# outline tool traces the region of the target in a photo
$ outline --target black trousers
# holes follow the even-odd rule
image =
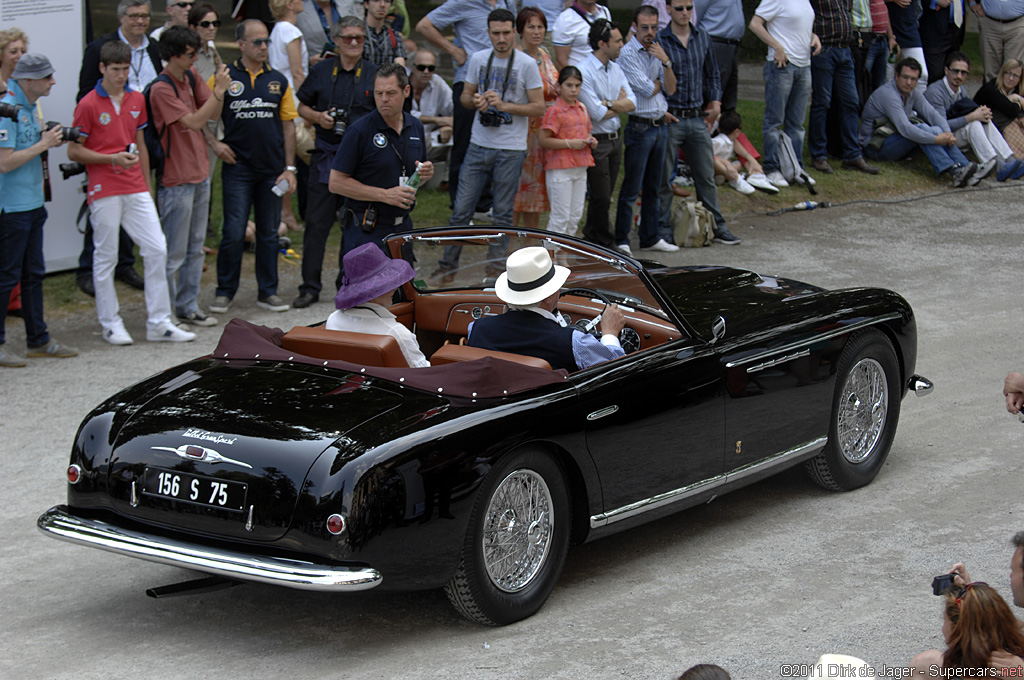
[[[614,247],[615,243],[613,227],[610,220],[609,211],[613,189],[615,185],[621,163],[622,139],[619,137],[613,140],[601,140],[593,151],[595,165],[587,169],[589,203],[586,222],[583,231],[583,239],[603,246]]]
[[[315,150],[311,156],[306,205],[306,218],[301,266],[302,276],[302,283],[299,287],[300,294],[310,294],[318,297],[322,289],[321,277],[327,240],[334,225],[339,222],[339,214],[344,203],[344,198],[329,191],[328,185],[319,181],[316,170],[322,151]],[[340,275],[344,245],[339,247],[338,262],[339,274],[330,295],[334,296],[341,284]]]

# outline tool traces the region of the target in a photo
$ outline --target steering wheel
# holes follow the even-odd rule
[[[561,291],[559,295],[559,299],[567,295],[584,295],[598,299],[604,303],[606,307],[611,305],[612,303],[606,295],[594,289],[582,287],[573,287]],[[599,334],[596,329],[603,314],[603,310],[590,320],[581,319],[571,324],[585,333],[589,333],[599,338]]]

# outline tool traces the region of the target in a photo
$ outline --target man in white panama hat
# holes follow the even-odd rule
[[[485,349],[528,355],[544,359],[555,369],[578,370],[623,356],[624,352],[617,337],[624,324],[624,317],[615,303],[605,308],[600,323],[602,334],[600,339],[566,324],[555,309],[561,288],[571,272],[568,268],[553,264],[547,249],[540,247],[527,247],[514,252],[507,258],[506,271],[498,277],[495,286],[496,295],[511,306],[507,313],[478,320],[470,326],[469,345]]]

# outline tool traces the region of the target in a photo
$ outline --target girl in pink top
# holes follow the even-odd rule
[[[539,145],[546,150],[545,161],[546,183],[551,209],[548,224],[549,230],[574,236],[582,216],[586,189],[586,167],[594,165],[591,148],[597,145],[597,140],[591,135],[592,123],[585,107],[578,99],[582,84],[582,74],[575,66],[566,66],[559,73],[559,95],[554,104],[547,109],[542,119],[539,134]]]

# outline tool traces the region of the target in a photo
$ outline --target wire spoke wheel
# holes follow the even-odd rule
[[[543,565],[552,541],[554,519],[550,492],[542,477],[532,470],[515,470],[500,482],[487,508],[482,535],[482,550],[487,575],[495,586],[505,592],[517,592],[529,584]]]
[[[852,463],[860,463],[870,455],[884,430],[888,408],[889,394],[885,373],[879,362],[869,357],[858,362],[852,369],[843,387],[839,403],[837,430],[840,450],[845,458]]]

